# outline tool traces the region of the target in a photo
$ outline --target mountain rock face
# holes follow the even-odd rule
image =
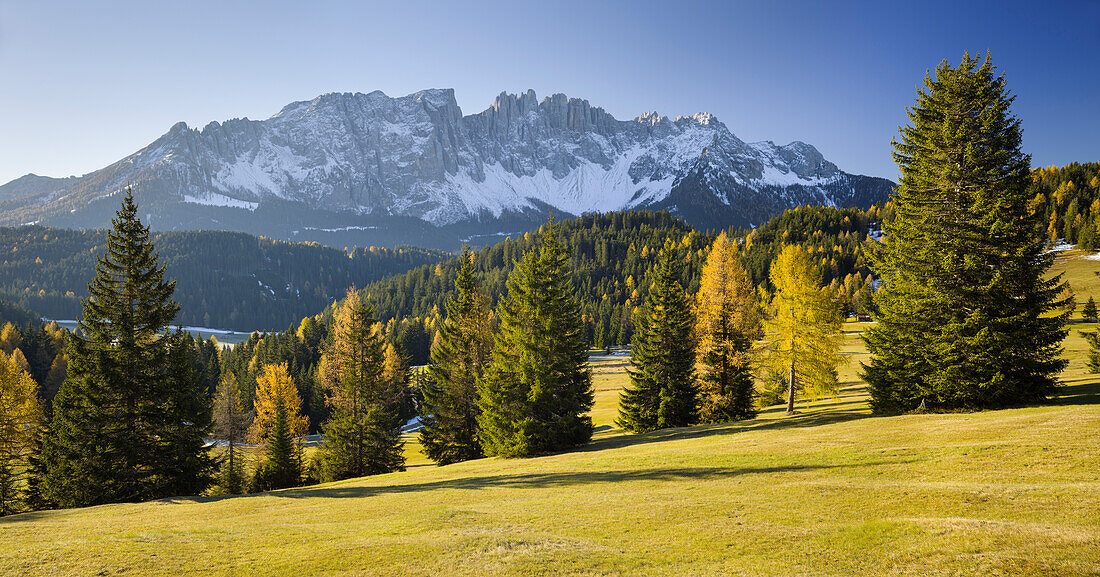
[[[539,100],[533,91],[517,95],[502,93],[486,111],[464,117],[449,88],[392,98],[380,92],[330,95],[291,104],[267,120],[236,119],[195,130],[180,122],[152,144],[112,165],[79,178],[55,179],[29,175],[0,187],[0,225],[37,223],[80,228],[106,226],[119,201],[116,193],[132,184],[147,219],[156,229],[219,228],[335,244],[412,244],[453,247],[460,241],[483,239],[529,229],[550,214],[567,215],[635,208],[668,209],[700,227],[753,226],[785,209],[804,204],[863,206],[886,199],[893,184],[888,180],[844,173],[808,144],[743,143],[711,114],[703,113],[671,119],[651,112],[623,122],[584,100],[557,94]]]

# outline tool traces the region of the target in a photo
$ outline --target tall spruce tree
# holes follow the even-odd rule
[[[500,332],[495,342],[492,359],[479,385],[479,422],[483,450],[489,455],[524,456],[576,447],[590,441],[593,423],[587,414],[594,401],[581,311],[575,296],[566,251],[558,243],[556,225],[552,220],[541,229],[541,246],[526,251],[508,278],[508,296],[499,308]]]
[[[1068,300],[1060,297],[1065,285],[1060,276],[1045,278],[1054,256],[1044,253],[1043,212],[1029,210],[1027,192],[1030,158],[1021,151],[1020,121],[1009,112],[1013,99],[1002,75],[997,75],[988,54],[984,61],[966,54],[957,68],[941,62],[933,76],[927,74],[914,106],[908,109],[909,122],[892,146],[902,177],[893,197],[896,219],[884,223],[886,236],[873,261],[885,284],[875,297],[879,309],[877,325],[864,334],[872,359],[863,366],[863,377],[868,383],[876,413],[904,412],[923,404],[932,409],[987,409],[1045,400],[1052,392],[1066,361],[1060,358]]]
[[[430,380],[423,388],[421,444],[427,456],[440,465],[483,457],[477,419],[479,412],[477,382],[482,376],[492,354],[493,336],[489,305],[474,271],[473,256],[468,247],[464,247],[461,267],[455,282],[455,292],[446,300],[447,317],[439,329],[439,344],[431,349],[432,365],[428,368]]]
[[[179,478],[180,472],[165,468],[187,459],[201,463],[207,447],[178,447],[163,437],[182,420],[202,424],[201,402],[187,402],[188,408],[168,400],[165,385],[175,378],[170,374],[168,326],[180,308],[172,299],[175,281],[166,281],[147,227],[140,222],[132,192],[128,189],[107,238],[107,253],[97,259],[96,276],[89,285],[90,298],[83,301],[83,316],[66,352],[68,375],[54,401],[52,422],[44,444],[46,498],[62,506],[80,506],[167,496],[179,486],[168,479]]]
[[[696,382],[695,360],[696,354],[693,333],[694,318],[690,301],[680,282],[682,271],[682,256],[670,239],[660,253],[654,281],[636,323],[635,338],[631,350],[629,375],[632,385],[621,393],[618,426],[633,432],[645,432],[664,428],[688,426],[698,421],[698,388]]]
[[[386,355],[380,327],[374,316],[374,307],[357,291],[351,288],[336,313],[332,344],[324,353],[322,363],[331,414],[324,428],[325,436],[320,453],[326,479],[334,480],[404,470],[403,442],[400,437],[401,426],[400,411],[402,381],[386,373]]]
[[[1089,372],[1095,374],[1100,373],[1100,331],[1085,332],[1080,330],[1079,333],[1086,341],[1089,345],[1088,364]]]
[[[714,423],[753,418],[756,414],[754,381],[752,371],[752,345],[760,330],[761,315],[755,287],[739,260],[737,244],[729,240],[723,231],[713,243],[703,269],[700,287],[695,299],[696,335],[698,339],[698,356],[703,368],[700,380],[700,418],[702,422]]]
[[[178,329],[166,337],[168,349],[167,374],[155,393],[164,413],[164,421],[157,434],[162,447],[158,469],[158,492],[163,495],[198,495],[213,483],[217,461],[205,450],[213,424],[212,404],[206,383],[199,373],[196,358],[196,341],[190,333]]]

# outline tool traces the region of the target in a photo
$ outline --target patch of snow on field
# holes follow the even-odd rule
[[[1068,243],[1062,238],[1058,238],[1058,242],[1057,242],[1043,254],[1059,253],[1065,251],[1073,251],[1074,248],[1077,248],[1077,245]]]

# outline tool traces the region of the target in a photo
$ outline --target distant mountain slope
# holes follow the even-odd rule
[[[396,249],[357,249],[350,253],[316,244],[290,243],[233,232],[164,232],[153,236],[169,278],[178,280],[174,298],[183,306],[176,320],[179,324],[245,331],[260,330],[281,330],[305,317],[316,313],[344,294],[349,286],[360,286],[426,264],[438,262],[450,256],[438,251],[404,247]],[[0,263],[0,297],[52,319],[76,319],[81,311],[80,298],[87,298],[87,285],[94,276],[96,257],[106,251],[106,233],[102,230],[77,231],[28,226],[11,228],[0,226],[0,244],[6,252]]]
[[[117,203],[116,193],[129,183],[134,186],[148,221],[157,229],[230,229],[289,239],[316,240],[334,245],[411,243],[450,248],[467,239],[477,243],[503,233],[530,231],[551,211],[568,216],[633,208],[668,209],[698,227],[752,226],[798,205],[865,206],[885,200],[893,184],[888,180],[844,173],[809,144],[744,143],[709,113],[669,119],[652,112],[624,122],[585,101],[556,94],[539,101],[532,90],[519,95],[502,93],[486,111],[464,117],[451,90],[435,89],[393,99],[380,92],[332,94],[288,105],[268,120],[236,119],[195,130],[180,122],[147,147],[103,169],[78,178],[51,179],[29,175],[0,187],[0,225],[34,223],[81,228],[106,226]]]
[[[29,174],[0,186],[0,201],[11,199],[34,198],[40,198],[52,192],[63,189],[77,179],[77,177],[61,178],[44,177],[33,174]]]

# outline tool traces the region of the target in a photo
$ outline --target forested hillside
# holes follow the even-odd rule
[[[633,334],[632,313],[643,301],[649,287],[648,275],[657,261],[657,253],[669,237],[679,243],[687,260],[682,272],[685,289],[694,294],[699,285],[699,275],[706,251],[718,232],[694,230],[682,220],[665,212],[634,211],[586,216],[560,223],[561,242],[567,247],[590,342],[597,347],[629,343]],[[842,285],[851,301],[859,301],[859,292],[871,278],[864,251],[870,229],[877,228],[881,210],[875,206],[868,210],[821,207],[801,207],[787,211],[753,231],[730,231],[734,238],[740,237],[741,257],[756,284],[766,283],[770,264],[784,243],[802,243],[825,272],[824,283]],[[454,281],[460,264],[457,258],[377,281],[365,287],[383,320],[419,319],[432,326],[442,312],[443,302]],[[475,252],[476,266],[494,306],[505,292],[505,281],[516,260],[537,241],[538,233],[527,233]]]
[[[247,331],[258,330],[279,330],[326,307],[351,286],[363,286],[378,279],[446,258],[446,252],[416,248],[356,248],[349,252],[312,243],[293,243],[233,232],[201,231],[155,233],[153,239],[167,268],[168,277],[178,280],[174,298],[183,306],[176,321],[181,324]],[[48,318],[69,319],[78,317],[81,297],[87,297],[87,284],[94,275],[95,259],[105,251],[106,232],[101,230],[80,231],[32,226],[0,228],[0,244],[6,251],[0,259],[0,297]]]
[[[666,212],[626,211],[563,221],[556,226],[560,242],[569,255],[578,300],[583,311],[585,337],[590,345],[600,347],[629,344],[633,338],[635,309],[642,306],[649,289],[661,247],[668,238],[677,243],[685,260],[680,281],[691,295],[698,291],[703,263],[717,233],[695,231],[682,220]],[[739,255],[754,283],[767,289],[769,266],[785,242],[804,245],[815,265],[824,271],[823,281],[847,298],[847,311],[871,312],[872,277],[866,259],[868,232],[876,229],[883,212],[890,213],[889,204],[884,210],[874,206],[870,210],[805,207],[790,210],[752,231],[733,234],[740,246]],[[427,265],[368,284],[363,290],[376,307],[387,337],[410,365],[428,364],[428,354],[461,264],[457,257],[437,263]],[[327,307],[281,333],[256,334],[223,355],[224,367],[235,374],[246,404],[251,402],[261,367],[285,361],[302,397],[303,411],[314,431],[327,415],[317,371],[322,348],[331,331],[332,307]],[[507,293],[506,280],[518,259],[541,240],[538,231],[507,240],[473,253],[474,267],[494,311]]]
[[[1087,163],[1072,163],[1062,167],[1034,168],[1029,189],[1029,207],[1032,211],[1045,214],[1047,237],[1053,242],[1061,239],[1087,250],[1100,247],[1098,236],[1100,229],[1100,162]]]

